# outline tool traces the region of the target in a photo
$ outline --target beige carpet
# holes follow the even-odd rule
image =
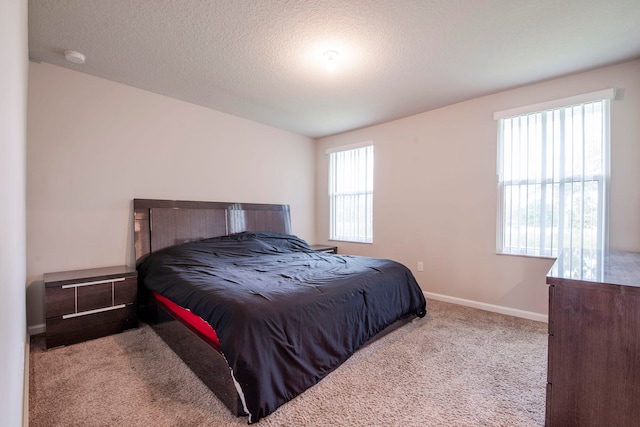
[[[429,314],[423,319],[416,320],[364,348],[319,383],[259,422],[258,426],[532,426],[544,424],[547,336],[545,324],[431,300],[428,304]],[[33,337],[30,358],[30,426],[246,426],[246,418],[235,418],[191,372],[147,325],[142,324],[139,329],[71,346],[44,351],[42,336]]]

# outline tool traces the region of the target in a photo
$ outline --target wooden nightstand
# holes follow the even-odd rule
[[[314,251],[321,252],[329,253],[333,254],[337,254],[337,246],[325,245],[310,245],[310,246]]]
[[[45,336],[47,348],[71,344],[108,335],[137,327],[137,273],[134,267],[117,266],[111,267],[50,273],[44,273],[45,293],[46,331]]]

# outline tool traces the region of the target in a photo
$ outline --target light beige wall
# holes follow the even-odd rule
[[[317,144],[317,237],[324,242],[328,235],[327,160],[324,152],[327,148],[373,139],[375,148],[374,245],[338,243],[340,252],[353,254],[386,257],[401,261],[411,268],[425,291],[456,298],[536,313],[547,314],[547,298],[545,277],[552,260],[500,255],[496,255],[496,123],[491,116],[497,111],[612,87],[622,88],[619,98],[611,104],[611,163],[610,248],[640,251],[640,127],[640,61],[633,61],[480,98],[384,124],[322,139]],[[416,271],[418,261],[424,262],[424,272]]]
[[[0,15],[0,198],[3,207],[0,216],[0,404],[1,424],[5,426],[22,426],[23,419],[23,401],[25,382],[25,360],[26,332],[26,318],[24,286],[26,271],[25,202],[25,165],[28,59],[27,36],[27,0],[10,0],[3,2]]]
[[[226,201],[291,204],[293,233],[311,241],[315,238],[315,186],[315,140],[233,116],[52,65],[30,63],[28,119],[27,186],[27,239],[28,321],[30,326],[44,323],[42,274],[47,272],[133,263],[131,214],[133,198],[145,198]]]

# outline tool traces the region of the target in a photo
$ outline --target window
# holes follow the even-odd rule
[[[373,239],[372,215],[373,211],[373,146],[370,141],[366,143],[333,149],[326,151],[329,155],[329,188],[330,210],[330,239],[355,242],[372,243]]]
[[[564,249],[576,250],[581,254],[590,251],[603,250],[607,245],[607,196],[609,153],[609,100],[615,96],[615,89],[604,91],[498,113],[494,116],[498,121],[498,204],[497,251],[503,253],[555,257]]]

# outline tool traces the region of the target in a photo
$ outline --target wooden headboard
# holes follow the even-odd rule
[[[164,248],[192,241],[246,231],[267,231],[291,234],[290,205],[237,203],[139,199],[134,199],[134,237],[136,262],[153,252]]]

